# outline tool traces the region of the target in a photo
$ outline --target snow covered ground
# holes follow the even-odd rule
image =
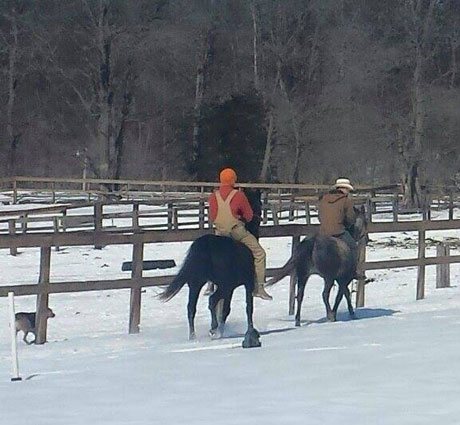
[[[459,264],[450,266],[452,288],[435,290],[435,266],[427,268],[426,300],[415,301],[416,270],[412,268],[367,272],[377,280],[366,287],[366,307],[357,310],[357,320],[349,321],[344,303],[336,323],[325,322],[321,298],[322,280],[315,275],[309,280],[303,311],[304,326],[294,329],[293,318],[287,315],[288,279],[270,289],[274,302],[255,301],[255,323],[261,334],[262,348],[243,350],[240,343],[246,327],[243,291],[238,289],[233,302],[226,338],[214,342],[208,338],[209,319],[206,296],[200,299],[196,321],[198,341],[187,341],[186,288],[170,302],[164,305],[155,298],[160,288],[147,288],[142,297],[141,334],[128,336],[129,290],[51,295],[50,304],[57,316],[49,321],[48,343],[42,346],[19,344],[20,370],[24,381],[10,383],[10,348],[6,298],[0,298],[0,424],[180,424],[367,424],[459,424],[460,369],[458,357],[460,350],[460,268]],[[83,247],[68,248],[52,253],[52,281],[129,277],[129,272],[121,272],[121,262],[132,258],[128,246],[111,246],[99,251]],[[7,250],[0,251],[0,285],[36,282],[38,277],[38,249],[23,250],[17,257],[9,256]],[[368,254],[369,260],[415,257],[417,234],[372,234]],[[147,245],[144,259],[174,258],[180,266],[189,243]],[[269,267],[281,266],[290,254],[290,239],[262,239],[267,252]],[[437,241],[449,237],[453,244],[452,255],[460,251],[458,232],[430,232],[427,237]],[[34,311],[35,297],[17,297],[17,311]],[[428,243],[427,253],[434,256],[434,243]],[[166,271],[146,271],[145,275],[164,274]]]

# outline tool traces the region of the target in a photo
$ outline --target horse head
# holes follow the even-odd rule
[[[354,225],[350,226],[349,230],[352,236],[356,242],[363,240],[367,243],[368,239],[367,224],[366,213],[364,205],[359,206],[361,207],[354,206],[355,217],[355,221]]]

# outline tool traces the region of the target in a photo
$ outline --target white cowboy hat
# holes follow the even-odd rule
[[[350,180],[345,178],[338,178],[335,183],[334,186],[336,189],[341,188],[345,188],[351,191],[355,190],[354,189],[350,182]]]

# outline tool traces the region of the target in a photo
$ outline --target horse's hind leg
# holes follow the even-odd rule
[[[209,332],[211,337],[213,338],[217,338],[221,335],[218,335],[217,329],[219,324],[218,325],[217,314],[217,306],[218,302],[222,299],[221,290],[220,292],[219,286],[216,291],[209,297],[209,308],[211,315],[211,328]]]
[[[305,288],[307,280],[307,276],[300,276],[299,275],[297,285],[298,283],[297,296],[297,310],[295,318],[295,326],[299,327],[300,325],[301,327],[301,311]]]
[[[218,315],[219,327],[220,334],[223,336],[224,334],[226,321],[230,313],[231,307],[231,302],[233,294],[233,290],[230,293],[225,296],[225,298],[218,303],[218,307],[221,303],[222,307],[221,315]]]
[[[350,318],[354,319],[355,317],[354,309],[353,309],[350,292],[347,284],[344,289],[344,294],[346,298],[347,302],[348,309],[350,317]]]
[[[339,287],[338,291],[334,305],[332,309],[332,314],[333,320],[331,321],[335,321],[336,319],[337,311],[344,294],[344,287],[339,282]]]
[[[330,292],[332,288],[334,283],[334,279],[327,278],[327,280],[325,277],[325,284],[322,295],[323,301],[325,305],[326,309],[326,315],[328,320],[331,321],[335,321],[335,318],[333,313],[329,302]]]
[[[196,308],[197,302],[201,288],[204,283],[202,284],[193,284],[189,285],[189,299],[187,309],[188,314],[189,330],[189,340],[194,340],[196,337],[194,324],[194,320],[196,312]]]

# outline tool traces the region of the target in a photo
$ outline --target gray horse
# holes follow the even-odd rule
[[[347,301],[350,317],[354,318],[354,312],[348,286],[356,275],[356,251],[340,238],[317,235],[311,238],[303,240],[293,255],[277,274],[268,281],[266,286],[271,286],[296,270],[297,280],[297,310],[295,318],[296,327],[300,325],[301,308],[306,284],[309,277],[313,274],[318,274],[323,278],[325,283],[322,295],[326,310],[327,320],[335,321],[338,307],[344,295]],[[353,238],[356,242],[363,240],[367,243],[367,226],[364,207],[355,208],[356,222],[349,230]],[[329,302],[330,293],[335,281],[338,285],[338,292],[332,309]]]

